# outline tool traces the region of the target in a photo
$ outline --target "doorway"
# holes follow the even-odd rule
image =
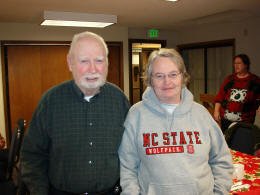
[[[147,64],[148,59],[151,52],[157,49],[164,47],[166,47],[166,40],[158,40],[136,39],[129,39],[129,80],[130,98],[130,102],[133,104],[141,100],[142,99],[142,95],[145,89],[146,89],[146,85],[144,80],[144,76]]]

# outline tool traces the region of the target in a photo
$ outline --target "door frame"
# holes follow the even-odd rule
[[[166,47],[167,42],[166,40],[162,40],[146,39],[128,39],[128,48],[129,64],[129,99],[131,104],[133,104],[133,93],[132,86],[133,88],[132,79],[133,75],[132,74],[132,45],[135,43],[142,43],[157,44],[161,44],[162,47]]]

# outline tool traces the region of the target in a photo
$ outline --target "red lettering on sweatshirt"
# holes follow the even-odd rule
[[[168,132],[164,132],[163,134],[162,132],[163,138],[164,141],[163,142],[164,145],[169,145],[170,144],[169,133]]]
[[[166,146],[164,147],[160,147],[146,148],[146,154],[149,155],[159,154],[174,153],[183,153],[184,151],[184,150],[183,146]]]
[[[150,133],[145,133],[147,134],[143,134],[143,147],[150,147]]]
[[[177,132],[171,132],[172,140],[173,140],[172,144],[175,145],[177,144],[176,138],[177,134]]]
[[[180,132],[180,136],[179,134],[180,138],[179,144],[183,145],[187,143],[184,136],[183,132]]]
[[[157,146],[158,144],[157,140],[156,142],[155,139],[157,136],[158,138],[158,134],[157,133],[153,133],[151,134],[152,140],[152,146]]]
[[[201,141],[199,137],[199,132],[196,132],[195,130],[194,134],[196,139],[196,144],[201,144]]]
[[[200,133],[197,131],[175,131],[173,132],[161,132],[160,134],[156,133],[144,133],[143,136],[143,145],[146,149],[146,154],[148,155],[155,154],[176,153],[183,153],[184,151],[184,147],[182,146],[186,145],[187,149],[187,152],[191,154],[195,153],[195,149],[194,144],[202,144],[200,137]]]
[[[189,141],[189,144],[193,144],[192,136],[192,132],[191,131],[187,131],[186,133],[189,139],[188,143]]]

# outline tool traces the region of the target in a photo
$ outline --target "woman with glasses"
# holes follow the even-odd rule
[[[234,72],[233,74],[227,76],[223,82],[215,99],[214,119],[220,124],[223,132],[224,134],[233,122],[241,122],[250,124],[254,124],[255,121],[256,111],[260,111],[259,104],[260,106],[260,78],[256,75],[250,72],[250,61],[249,57],[245,54],[240,54],[235,56],[233,60]]]
[[[125,122],[125,130],[119,150],[120,164],[120,174],[122,190],[122,194],[170,195],[174,194],[189,195],[197,195],[228,194],[230,188],[232,183],[232,175],[233,167],[230,153],[221,131],[218,125],[204,107],[193,100],[193,96],[186,86],[189,80],[189,76],[187,72],[182,58],[176,50],[163,48],[157,51],[153,51],[149,57],[146,74],[147,88],[144,93],[141,101],[131,107]]]

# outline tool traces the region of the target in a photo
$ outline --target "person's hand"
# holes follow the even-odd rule
[[[257,114],[260,115],[260,105],[256,111]]]
[[[221,122],[220,111],[221,105],[218,101],[216,104],[215,102],[213,117],[215,121],[220,125],[218,126],[221,126]]]
[[[214,120],[218,123],[220,124],[221,120],[220,116],[220,112],[215,110],[213,114]]]

